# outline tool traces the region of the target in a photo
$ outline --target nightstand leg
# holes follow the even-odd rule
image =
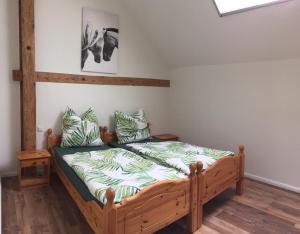
[[[51,169],[50,164],[50,159],[49,159],[47,167],[47,177],[48,185],[50,182],[50,167]]]
[[[17,168],[18,175],[19,187],[21,187],[21,178],[22,174],[21,176],[22,171],[21,167],[21,163],[19,160]]]

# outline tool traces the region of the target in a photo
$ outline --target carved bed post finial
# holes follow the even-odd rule
[[[106,201],[106,207],[110,207],[113,206],[114,202],[115,195],[115,191],[111,188],[108,188],[106,191],[105,195],[107,203]]]
[[[53,132],[51,128],[50,127],[47,131],[47,134],[48,136],[52,134],[52,132]]]
[[[106,133],[107,131],[107,127],[105,125],[104,127],[100,126],[100,133]]]
[[[198,163],[197,161],[197,174],[200,174],[203,168],[203,163],[199,161]]]
[[[240,145],[239,148],[239,155],[245,154],[244,153],[245,148],[244,145]]]
[[[106,126],[104,127],[100,127],[100,132],[101,138],[104,144],[107,144],[112,141],[112,133],[109,132],[107,127]]]
[[[195,163],[193,163],[189,165],[190,171],[190,176],[189,174],[190,177],[195,175],[196,174],[197,164]]]

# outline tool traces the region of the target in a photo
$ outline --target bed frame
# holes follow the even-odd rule
[[[198,187],[196,169],[202,166],[195,164],[190,166],[191,173],[188,177],[183,179],[162,181],[149,186],[144,189],[135,195],[123,200],[120,204],[114,204],[115,193],[111,188],[106,191],[106,196],[107,202],[102,208],[95,200],[89,201],[85,201],[66,176],[58,164],[54,161],[54,167],[59,177],[84,216],[95,233],[104,234],[121,234],[144,233],[152,233],[187,215],[187,227],[190,232],[196,231],[198,226],[198,211],[197,207]],[[61,135],[54,135],[51,129],[48,130],[47,145],[49,151],[54,156],[53,147],[60,144],[61,140]],[[106,144],[109,140],[106,128],[100,128],[101,137]]]
[[[197,205],[198,209],[197,214],[198,214],[197,223],[197,229],[201,228],[203,217],[203,205],[228,188],[234,184],[236,184],[236,195],[242,195],[244,188],[244,173],[245,161],[244,146],[240,144],[239,149],[239,153],[233,156],[229,156],[223,157],[215,162],[212,166],[205,170],[202,170],[204,165],[200,162],[197,163],[197,168],[196,172],[198,179],[198,188]],[[113,140],[117,140],[117,136],[115,132],[109,132],[105,126],[102,131],[106,144]]]
[[[198,177],[198,202],[197,200],[198,208],[198,222],[197,227],[200,228],[202,224],[203,214],[203,205],[228,188],[233,184],[236,184],[236,195],[242,195],[244,190],[244,169],[245,161],[244,146],[240,144],[239,149],[239,153],[236,155],[223,157],[215,162],[212,166],[205,170],[202,170],[201,164],[197,170],[202,172],[201,173],[197,173]]]

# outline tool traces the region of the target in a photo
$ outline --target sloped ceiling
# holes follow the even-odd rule
[[[248,62],[264,60],[284,59],[300,57],[300,0],[292,0],[288,2],[224,17],[219,17],[214,5],[213,0],[120,0],[131,12],[147,33],[150,41],[158,48],[161,54],[171,67],[176,67],[198,65],[231,63]]]

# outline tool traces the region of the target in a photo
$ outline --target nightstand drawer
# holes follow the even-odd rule
[[[48,158],[46,159],[40,159],[28,160],[24,160],[20,162],[21,166],[21,168],[27,167],[40,166],[44,166],[49,164],[49,160]]]

